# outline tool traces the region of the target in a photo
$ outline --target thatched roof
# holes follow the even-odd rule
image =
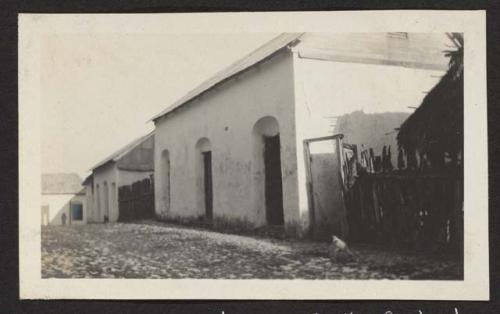
[[[460,34],[453,33],[450,38],[457,47],[456,50],[446,52],[446,55],[450,57],[449,69],[432,90],[427,94],[422,103],[411,116],[408,117],[401,126],[397,138],[399,146],[408,152],[413,152],[418,151],[424,153],[428,153],[433,151],[446,152],[453,156],[455,156],[463,151],[463,39]]]

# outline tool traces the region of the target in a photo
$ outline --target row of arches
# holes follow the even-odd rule
[[[253,199],[255,210],[265,210],[266,222],[270,225],[282,225],[284,221],[281,163],[281,148],[279,126],[278,121],[273,117],[267,116],[258,120],[254,125],[252,131],[252,175],[248,178],[253,178]],[[198,207],[204,210],[205,217],[210,220],[214,217],[213,198],[214,192],[213,188],[212,145],[210,139],[202,137],[194,144],[196,187],[196,199]],[[162,196],[165,209],[169,211],[172,204],[172,166],[171,153],[168,149],[164,149],[161,154],[161,166]],[[234,143],[234,149],[238,149],[238,143]],[[229,176],[233,174],[223,173]]]
[[[116,185],[114,181],[109,185],[107,181],[103,181],[102,186],[100,184],[96,184],[96,203],[94,216],[94,220],[99,221],[103,220],[104,222],[108,222],[110,217],[110,208],[117,206],[116,201]]]

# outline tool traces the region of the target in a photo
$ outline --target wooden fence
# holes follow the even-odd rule
[[[119,221],[128,221],[152,218],[155,216],[154,203],[154,184],[152,179],[144,179],[144,180],[136,182],[131,185],[119,187]]]
[[[395,247],[437,250],[448,250],[460,253],[463,247],[463,172],[460,171],[461,167],[455,167],[456,171],[429,169],[422,171],[420,165],[396,169],[391,165],[390,149],[384,148],[382,156],[373,156],[373,150],[363,150],[358,161],[355,145],[344,144],[344,152],[342,169],[344,184],[344,196],[350,233],[349,238],[350,242],[386,244]],[[405,162],[398,156],[398,167],[404,167]]]

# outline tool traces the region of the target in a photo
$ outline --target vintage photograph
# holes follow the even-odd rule
[[[253,35],[223,34],[158,36],[161,48],[155,47],[155,41],[130,49],[130,38],[115,36],[73,38],[63,36],[50,38],[43,50],[42,73],[49,97],[42,97],[42,144],[41,209],[43,278],[80,278],[371,279],[463,279],[463,37],[461,33],[392,33],[292,33]],[[157,96],[175,88],[161,87],[165,82],[185,76],[184,81],[200,81],[174,103],[149,101],[144,85],[154,84]],[[215,72],[198,67],[199,59],[219,61]],[[154,109],[162,109],[147,123],[131,122]],[[153,129],[119,148],[123,141],[147,126]],[[213,56],[224,50],[239,60],[230,63]],[[158,69],[146,82],[141,67]],[[166,42],[170,45],[163,54],[148,55],[160,52]],[[134,96],[124,100],[124,92]]]
[[[432,283],[449,298],[460,284],[484,281],[474,271],[488,272],[487,261],[479,251],[487,244],[478,228],[488,211],[480,200],[468,208],[482,184],[469,173],[475,166],[481,175],[481,157],[471,156],[473,133],[479,146],[485,138],[470,120],[482,98],[470,99],[464,73],[480,73],[477,51],[468,52],[469,43],[479,42],[461,28],[450,26],[421,31],[408,27],[350,29],[306,28],[301,33],[288,26],[249,31],[244,17],[238,23],[230,13],[211,29],[202,28],[213,16],[189,15],[138,19],[122,16],[107,20],[103,17],[29,15],[23,25],[45,25],[25,29],[20,36],[20,58],[21,103],[30,103],[21,114],[21,125],[38,129],[39,133],[20,132],[20,145],[36,170],[21,170],[21,175],[32,174],[27,183],[32,194],[29,207],[21,202],[20,262],[22,287],[35,277],[38,286],[56,289],[54,295],[78,298],[74,285],[109,284],[108,291],[117,283],[124,292],[130,282],[137,290],[172,284],[178,294],[204,284],[245,292],[247,297],[267,283],[281,285],[290,298],[293,284],[303,282],[302,288],[311,287],[304,295],[326,295],[340,281],[348,292],[358,282],[373,291],[398,289],[390,283],[408,283],[407,289],[423,290]],[[23,144],[24,137],[37,136],[37,145]],[[171,26],[192,24],[195,32]],[[224,31],[232,22],[242,26],[231,31]],[[37,253],[25,255],[29,247]]]

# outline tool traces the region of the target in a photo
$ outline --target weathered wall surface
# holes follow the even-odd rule
[[[253,129],[258,120],[267,116],[272,116],[278,121],[281,141],[281,151],[285,224],[290,231],[298,224],[296,160],[294,118],[293,67],[291,55],[287,52],[283,52],[240,74],[156,122],[155,137],[155,194],[156,210],[159,215],[165,217],[196,217],[204,215],[204,210],[199,201],[199,161],[200,149],[195,146],[202,137],[208,139],[212,155],[214,219],[218,219],[259,226],[266,224],[264,199],[258,197],[264,184],[262,164],[258,160],[263,157],[255,153],[255,146],[264,144],[255,139]]]
[[[302,213],[308,213],[308,199],[306,187],[306,178],[303,148],[303,139],[326,136],[347,131],[341,128],[338,118],[344,115],[350,115],[356,111],[363,111],[368,114],[375,114],[403,112],[394,119],[381,119],[386,125],[369,126],[352,123],[357,128],[368,128],[364,130],[349,129],[345,141],[350,143],[359,144],[354,141],[362,141],[369,146],[374,143],[388,142],[394,144],[396,134],[393,129],[399,127],[399,122],[405,114],[410,114],[413,110],[409,106],[417,107],[425,95],[424,91],[429,91],[439,79],[443,72],[434,70],[420,69],[391,65],[354,63],[311,59],[300,57],[300,45],[294,49],[294,68],[295,76],[297,153],[299,189],[299,205]],[[391,152],[396,156],[396,148]]]
[[[134,148],[117,161],[117,165],[120,170],[141,171],[152,171],[154,168],[154,135],[152,135]]]
[[[49,225],[62,225],[62,218],[63,212],[66,216],[66,224],[84,224],[87,220],[86,199],[85,195],[63,194],[46,194],[42,196],[42,206],[49,206]],[[70,222],[70,202],[77,202],[83,204],[83,217],[82,221],[76,221]]]
[[[93,217],[95,217],[94,221],[99,222],[103,222],[106,211],[106,202],[105,191],[107,188],[109,215],[108,217],[110,222],[115,222],[118,218],[118,207],[117,203],[118,197],[117,189],[113,189],[113,183],[118,184],[118,171],[114,162],[111,162],[94,170],[93,174],[94,186],[94,210]]]

